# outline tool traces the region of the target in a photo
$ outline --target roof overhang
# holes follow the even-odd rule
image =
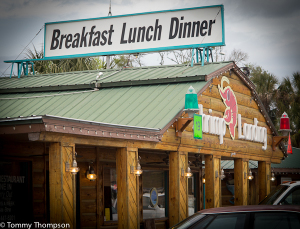
[[[33,133],[37,134],[41,132],[51,132],[69,134],[81,135],[95,137],[103,137],[119,139],[127,139],[134,140],[151,141],[158,142],[162,139],[161,129],[150,128],[134,126],[121,125],[89,121],[56,116],[50,115],[43,115],[41,116],[36,116],[1,119],[0,122],[0,134],[22,134],[27,133],[32,135],[29,136],[34,136]]]

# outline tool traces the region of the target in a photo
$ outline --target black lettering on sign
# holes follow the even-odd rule
[[[207,33],[207,32],[203,30],[207,29],[208,25],[207,21],[205,20],[203,21],[202,21],[201,25],[200,34],[201,36],[205,36]]]
[[[74,36],[74,38],[77,38],[73,40],[72,44],[72,48],[78,48],[80,38],[80,34],[78,33],[77,32]]]
[[[81,36],[80,47],[82,47],[83,45],[84,42],[84,46],[85,48],[87,45],[86,41],[86,37],[88,33],[85,33],[85,27],[83,27]]]
[[[93,41],[93,46],[99,46],[101,34],[100,31],[98,31],[95,33],[95,37]]]
[[[127,42],[127,40],[124,40],[124,38],[126,27],[126,23],[123,23],[122,32],[121,36],[121,40],[120,44],[126,44]]]
[[[113,25],[111,25],[109,31],[108,30],[109,36],[108,41],[108,45],[112,45],[111,36],[112,38],[112,33],[114,32],[113,27]]]
[[[158,35],[158,40],[160,40],[161,39],[162,25],[158,25],[159,21],[159,19],[156,19],[155,27],[154,32],[154,36],[153,41],[156,41],[157,35],[157,30],[159,30]]]
[[[150,30],[153,31],[153,27],[151,26],[150,25],[147,29],[146,34],[146,39],[147,41],[151,41],[151,40],[153,36],[151,35],[150,37]]]
[[[59,39],[58,39],[60,35],[60,31],[59,29],[55,29],[54,31],[53,29],[53,32],[51,44],[50,50],[54,50],[58,47],[59,43]]]
[[[169,35],[169,39],[173,39],[176,38],[176,37],[178,33],[178,29],[179,19],[177,17],[173,17],[172,19],[171,17],[171,21]]]
[[[104,40],[99,43],[103,46],[105,45],[107,41],[107,37],[104,35],[108,33],[107,32],[105,29],[102,33],[102,40]]]

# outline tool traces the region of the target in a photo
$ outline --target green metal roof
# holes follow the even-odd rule
[[[204,80],[199,82],[172,84],[151,85],[127,87],[109,88],[102,88],[96,91],[74,91],[33,93],[15,94],[0,94],[0,118],[5,120],[7,116],[11,118],[22,116],[27,117],[34,115],[50,115],[68,118],[123,125],[162,129],[183,109],[185,94],[191,84],[198,93],[206,83]]]
[[[279,164],[272,164],[271,167],[276,168],[295,168],[299,169],[300,167],[300,149],[298,148],[292,147],[292,154],[288,154],[288,156]]]
[[[152,80],[160,80],[165,79],[165,80],[176,79],[178,81],[183,78],[197,76],[205,76],[233,62],[216,62],[203,65],[195,63],[193,67],[184,65],[174,65],[150,67],[130,68],[116,69],[100,70],[64,73],[24,76],[20,78],[14,77],[11,78],[5,77],[0,78],[0,93],[8,93],[12,92],[17,93],[19,90],[11,91],[13,89],[20,89],[19,92],[26,92],[35,91],[38,87],[40,91],[47,90],[43,87],[51,87],[50,90],[62,90],[85,89],[90,88],[90,83],[95,80],[99,73],[102,72],[100,83],[104,85],[110,83],[119,83],[123,82],[120,86],[125,86],[124,82],[140,82],[145,80],[145,84],[156,83],[158,82]],[[23,90],[27,88],[27,91]]]
[[[228,65],[230,67],[233,62],[222,62],[220,63],[210,63],[203,66],[196,64],[193,67],[184,65],[176,65],[153,67],[129,68],[114,70],[100,70],[102,72],[99,89],[93,89],[94,85],[90,88],[90,82],[98,76],[99,70],[95,71],[75,72],[21,77],[20,79],[16,78],[0,78],[0,121],[2,125],[15,118],[21,117],[40,116],[53,116],[61,118],[116,125],[123,125],[135,127],[162,129],[184,108],[185,95],[188,88],[192,85],[198,93],[206,84],[205,76],[211,74]]]

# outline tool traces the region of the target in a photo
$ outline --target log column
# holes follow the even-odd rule
[[[209,155],[205,155],[205,180],[206,178],[205,187],[205,207],[208,208],[220,207],[220,202],[221,194],[220,196],[221,191],[220,168],[220,156]]]
[[[135,229],[139,228],[139,203],[138,205],[139,199],[139,194],[138,189],[139,191],[138,177],[130,172],[131,166],[133,166],[136,168],[138,156],[138,148],[118,148],[116,155],[116,168],[117,172],[118,200],[117,208],[118,216],[118,229],[125,229],[129,228],[131,229]]]
[[[270,192],[270,184],[271,170],[271,166],[270,162],[260,161],[258,163],[258,170],[259,188],[259,202],[263,200]]]
[[[49,168],[50,202],[50,223],[68,223],[70,226],[70,228],[76,228],[76,195],[75,180],[75,176],[69,172],[65,172],[65,163],[68,162],[72,165],[72,156],[75,152],[75,144],[69,143],[50,143],[49,150]]]
[[[169,227],[171,227],[188,217],[188,178],[182,175],[182,169],[187,172],[188,162],[188,152],[171,152],[169,156],[169,214]]]
[[[247,205],[248,201],[248,160],[244,159],[235,159],[234,162],[234,194],[235,198],[234,203],[236,205]]]

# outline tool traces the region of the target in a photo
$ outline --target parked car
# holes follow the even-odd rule
[[[274,228],[287,229],[300,229],[300,206],[291,206],[283,205],[285,206],[262,205],[249,205],[247,206],[237,206],[225,207],[206,209],[198,212],[193,215],[182,221],[178,224],[172,227],[172,229],[218,229],[222,228],[227,229],[270,229]]]
[[[261,205],[300,205],[300,181],[292,181],[280,185],[275,188],[266,198],[259,203]]]

